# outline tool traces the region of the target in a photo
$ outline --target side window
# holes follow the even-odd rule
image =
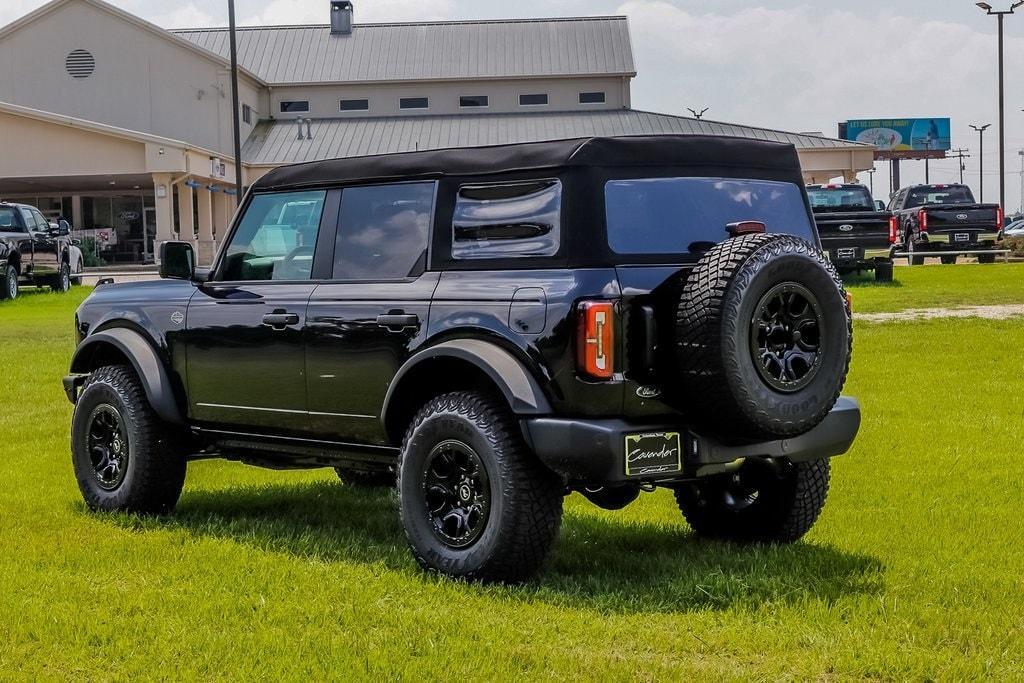
[[[49,221],[37,210],[33,210],[33,214],[37,225],[37,230],[44,232],[49,232]]]
[[[46,229],[39,225],[32,210],[25,208],[20,209],[24,224],[29,232],[37,232]]]
[[[418,276],[425,269],[428,239],[433,213],[436,182],[422,182],[347,188],[342,193],[340,216],[336,240],[333,278],[341,280],[392,280]]]
[[[453,232],[452,255],[454,259],[475,259],[552,256],[558,252],[560,233],[561,181],[552,179],[538,181],[480,185],[465,185],[460,188],[453,218]]]
[[[249,204],[240,224],[226,250],[220,281],[310,280],[315,246],[326,194],[323,190],[260,195],[255,195]]]

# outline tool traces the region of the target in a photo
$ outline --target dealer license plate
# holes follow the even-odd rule
[[[959,242],[969,242],[971,238],[970,233],[954,233],[954,241]]]
[[[641,476],[678,473],[682,470],[681,437],[680,432],[657,432],[625,435],[625,472],[627,476]]]

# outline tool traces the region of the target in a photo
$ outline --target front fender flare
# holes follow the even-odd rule
[[[403,378],[423,363],[433,359],[452,358],[468,362],[480,369],[491,379],[501,392],[516,415],[546,415],[554,412],[541,387],[522,362],[508,351],[493,343],[477,339],[461,339],[443,342],[414,354],[397,372],[386,393],[381,417],[385,422],[397,388],[401,386]]]
[[[185,422],[175,397],[173,387],[166,369],[153,345],[138,332],[127,328],[109,328],[95,333],[84,340],[76,350],[71,362],[70,373],[81,374],[90,372],[89,360],[100,345],[109,345],[117,349],[128,359],[143,385],[146,396],[151,406],[160,418],[166,422],[181,425]]]

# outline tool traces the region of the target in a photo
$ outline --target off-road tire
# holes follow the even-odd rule
[[[396,484],[396,473],[389,470],[377,470],[373,471],[354,469],[336,466],[335,471],[340,481],[347,486],[363,488],[394,488]]]
[[[70,266],[66,263],[62,263],[59,270],[58,274],[51,280],[50,287],[53,292],[60,293],[65,293],[70,290],[71,284]]]
[[[398,485],[400,516],[413,556],[423,568],[461,579],[485,582],[517,583],[529,579],[542,568],[557,538],[561,522],[564,491],[561,481],[541,464],[525,443],[515,418],[501,399],[474,392],[456,392],[439,396],[429,401],[416,415],[405,436],[398,463]],[[425,486],[430,455],[443,444],[454,440],[471,447],[482,464],[488,480],[489,513],[476,540],[466,547],[454,547],[443,540],[436,532],[428,510]]]
[[[914,256],[915,249],[913,240],[907,239],[905,250],[908,254],[907,258],[909,266],[917,266],[924,265],[925,260],[925,256]]]
[[[734,475],[722,475],[681,485],[675,491],[676,501],[686,520],[696,534],[702,537],[740,542],[791,543],[800,539],[810,530],[818,518],[826,502],[830,477],[830,460],[823,459],[804,463],[782,463],[777,472],[772,465],[755,461],[743,466],[764,468],[756,474],[764,481],[756,499],[746,507],[737,509],[735,504],[727,502],[726,493],[732,490],[734,476],[744,474],[742,469]]]
[[[673,344],[665,364],[671,379],[665,386],[666,400],[687,414],[695,431],[723,434],[736,438],[783,438],[805,433],[820,423],[833,407],[844,385],[852,351],[852,318],[843,285],[837,271],[820,250],[801,238],[777,234],[753,234],[726,240],[707,253],[688,276],[680,294],[675,319]],[[764,298],[781,286],[801,285],[818,302],[819,332],[823,330],[813,372],[804,373],[807,385],[781,389],[770,385],[755,361],[754,317]]]
[[[163,423],[150,406],[140,381],[132,369],[122,365],[103,366],[91,373],[76,404],[72,425],[71,448],[75,475],[86,505],[93,511],[120,511],[144,514],[163,514],[173,511],[181,493],[186,473],[186,461],[179,445],[181,441],[168,426]],[[109,490],[102,487],[90,458],[88,437],[93,411],[102,406],[112,407],[123,423],[128,450],[128,457],[123,479],[116,488]]]
[[[996,254],[979,254],[977,258],[979,264],[994,264],[996,261]]]
[[[946,265],[955,265],[957,262],[957,257],[954,255],[950,256],[941,256],[940,258],[941,264]]]
[[[16,299],[18,294],[18,276],[16,268],[12,265],[6,263],[0,272],[0,300]]]
[[[881,282],[885,283],[892,282],[894,278],[894,264],[891,262],[880,262],[875,265],[874,276],[876,282]]]

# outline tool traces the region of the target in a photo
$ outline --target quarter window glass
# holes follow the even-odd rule
[[[333,275],[336,280],[392,280],[419,276],[425,268],[428,237],[433,211],[436,184],[431,182],[347,188],[343,191],[339,224],[336,241]]]
[[[221,280],[232,281],[310,280],[315,246],[326,193],[321,191],[257,195],[253,197],[226,251]]]
[[[476,259],[556,255],[559,245],[561,194],[561,183],[558,179],[506,184],[468,185],[461,187],[454,212],[452,256],[456,259]]]
[[[610,247],[619,254],[702,254],[729,237],[727,227],[731,222],[758,221],[764,223],[768,232],[794,235],[816,243],[815,230],[808,215],[802,188],[790,183],[770,181],[712,178],[661,178],[609,181],[605,187],[607,234]]]

